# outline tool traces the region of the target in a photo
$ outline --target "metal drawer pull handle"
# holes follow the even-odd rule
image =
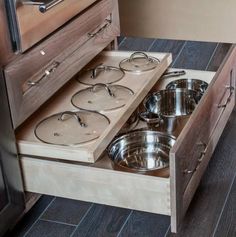
[[[60,118],[59,116],[58,120],[63,121],[65,121],[66,120],[65,115],[69,115],[73,117],[77,120],[81,127],[85,127],[88,126],[84,123],[82,121],[78,114],[78,113],[70,111],[66,111],[62,113],[61,112]]]
[[[35,81],[27,81],[27,85],[30,86],[35,86],[39,84],[43,79],[47,77],[56,70],[56,69],[59,65],[60,63],[56,61],[51,64],[53,65],[50,65],[48,69],[45,70],[43,75],[41,76],[39,80]]]
[[[64,1],[65,0],[50,0],[38,1],[28,0],[24,0],[21,2],[25,5],[35,5],[39,6],[39,11],[42,13],[44,13],[60,3]]]
[[[108,85],[102,83],[98,83],[92,86],[92,92],[96,92],[95,91],[97,87],[101,87],[105,88],[109,95],[109,96],[114,97],[115,97],[114,93],[112,93],[112,92]]]
[[[206,151],[207,145],[205,143],[201,142],[200,142],[196,145],[201,146],[204,148],[204,152],[203,150],[200,154],[200,158],[199,156],[196,168],[192,169],[194,170],[188,170],[186,169],[182,172],[185,174],[191,174],[195,173],[198,169],[206,153]]]
[[[225,104],[218,104],[218,108],[225,108],[227,105],[231,100],[232,95],[233,93],[234,87],[230,85],[231,86],[226,86],[226,90],[230,90],[230,93],[227,99]]]
[[[94,33],[88,33],[88,35],[91,39],[92,38],[96,36],[106,29],[112,22],[112,20],[110,20],[106,19],[105,22],[106,20],[106,24],[99,29]]]
[[[220,104],[219,102],[218,107],[219,108],[225,108],[227,105],[231,100],[231,98],[233,94],[233,92],[235,88],[233,86],[233,81],[234,81],[233,79],[235,76],[233,68],[230,72],[230,85],[225,86],[227,92],[227,90],[230,90],[230,93],[227,99],[225,104]]]

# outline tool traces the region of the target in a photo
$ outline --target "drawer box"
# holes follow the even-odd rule
[[[96,161],[113,138],[118,132],[126,121],[141,102],[149,91],[154,85],[171,63],[171,54],[163,54],[153,53],[151,55],[156,57],[161,60],[156,69],[151,71],[138,74],[130,73],[126,73],[122,80],[116,83],[127,87],[134,91],[134,94],[124,107],[117,110],[105,113],[111,123],[98,139],[94,141],[83,145],[73,146],[64,146],[52,145],[40,142],[34,135],[34,129],[39,122],[45,118],[53,114],[69,110],[77,110],[71,103],[71,96],[81,89],[87,88],[73,79],[66,88],[57,95],[53,101],[46,106],[41,112],[37,112],[36,116],[29,121],[27,121],[27,125],[20,129],[16,136],[17,138],[18,150],[20,154],[48,157],[56,159],[68,160],[86,162],[92,163]],[[130,56],[132,52],[123,52],[116,51],[100,54],[92,63],[88,65],[88,68],[92,68],[102,63],[105,65],[119,66],[120,61]]]
[[[20,55],[17,59],[7,66],[4,71],[6,80],[12,117],[14,128],[18,127],[20,124],[34,112],[74,75],[108,45],[112,41],[119,35],[118,10],[116,2],[111,0],[102,0],[95,5],[84,12],[75,19],[69,24],[54,34],[41,44],[25,54]],[[60,48],[60,53],[57,52]]]
[[[171,228],[172,232],[177,232],[178,228],[202,176],[230,114],[234,107],[235,103],[235,81],[234,72],[236,51],[233,46],[226,59],[217,73],[187,70],[187,76],[191,78],[198,78],[210,82],[208,89],[178,137],[174,146],[171,150],[170,165],[170,170],[161,174],[160,177],[150,176],[113,170],[111,163],[105,154],[93,164],[80,163],[73,161],[58,160],[54,159],[39,157],[21,156],[21,163],[25,187],[26,191],[42,193],[105,204],[134,209],[167,215],[171,215]],[[227,85],[231,82],[231,92],[219,93],[214,93],[215,87],[220,81],[221,86]],[[206,112],[210,118],[214,114],[218,114],[212,124],[205,121],[204,125],[204,129],[199,129],[198,124],[202,125],[202,118],[204,122]],[[199,138],[206,137],[206,143],[204,147],[196,148],[196,144]],[[155,88],[162,89],[169,81],[165,79],[159,81]],[[224,101],[226,101],[224,107],[219,106]],[[185,144],[188,144],[187,150],[183,149]],[[195,156],[191,149],[193,149],[197,155]],[[205,110],[210,106],[212,110]],[[190,138],[196,134],[195,139]],[[220,115],[215,111],[220,110]],[[208,131],[209,137],[204,131]]]

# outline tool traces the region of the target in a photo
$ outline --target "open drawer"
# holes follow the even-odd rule
[[[187,77],[196,78],[210,82],[209,86],[197,107],[180,133],[174,146],[171,150],[170,163],[170,169],[160,174],[160,177],[137,174],[119,171],[113,169],[110,161],[105,153],[93,164],[87,164],[74,161],[62,160],[42,157],[21,156],[21,164],[24,182],[25,191],[41,193],[110,205],[162,214],[171,216],[171,228],[172,232],[177,232],[178,228],[197,187],[225,125],[230,114],[235,104],[235,90],[234,92],[235,81],[234,74],[236,50],[233,47],[217,73],[187,70]],[[155,87],[157,89],[163,89],[169,81],[165,79],[159,80]],[[37,152],[37,147],[33,147],[31,156],[34,155],[33,151]],[[203,142],[199,145],[199,141]]]
[[[88,87],[80,83],[75,79],[69,82],[51,101],[40,110],[27,122],[27,125],[20,129],[16,136],[17,140],[18,150],[20,154],[27,155],[46,157],[65,160],[87,162],[92,163],[96,161],[100,156],[111,141],[141,102],[149,91],[154,85],[171,63],[171,55],[167,54],[153,53],[152,56],[154,56],[160,60],[160,62],[154,70],[149,71],[138,74],[136,73],[125,73],[124,77],[119,82],[115,83],[124,86],[132,90],[134,93],[122,108],[112,111],[107,111],[103,113],[109,119],[110,123],[97,139],[88,143],[70,146],[58,145],[53,145],[41,142],[35,135],[34,131],[38,123],[51,115],[66,111],[74,111],[78,110],[72,105],[71,100],[72,96],[77,92]],[[93,68],[101,64],[118,67],[121,60],[130,57],[131,52],[123,52],[116,51],[112,52],[105,52],[97,57],[89,64],[87,68]],[[83,74],[78,77],[83,78]]]

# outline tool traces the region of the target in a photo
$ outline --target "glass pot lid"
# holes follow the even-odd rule
[[[157,66],[160,62],[160,60],[154,57],[150,56],[143,52],[134,52],[130,57],[125,59],[120,62],[120,68],[126,71],[138,73],[148,71],[153,69],[157,67]]]
[[[126,87],[119,85],[108,85],[101,83],[97,84],[96,84],[91,87],[81,90],[72,96],[71,103],[76,107],[80,109],[83,109],[97,111],[109,111],[113,110],[118,109],[126,105],[127,101],[133,96],[134,92],[130,89]]]
[[[115,83],[123,78],[125,74],[124,71],[119,68],[111,66],[103,65],[99,65],[92,69],[89,69],[85,71],[81,74],[77,80],[81,83],[87,85],[92,85],[100,83],[109,84]]]
[[[100,137],[103,131],[106,129],[110,122],[106,116],[101,114],[97,112],[88,111],[84,110],[73,112],[75,111],[65,111],[61,113],[55,114],[51,116],[46,118],[40,122],[38,124],[35,129],[35,136],[41,141],[45,143],[59,145],[70,146],[77,145],[92,141]]]

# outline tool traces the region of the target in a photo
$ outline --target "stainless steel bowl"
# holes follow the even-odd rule
[[[131,172],[135,172],[148,174],[153,175],[158,171],[169,167],[169,154],[171,147],[175,144],[175,139],[173,136],[165,134],[160,132],[149,130],[137,129],[139,130],[134,130],[126,134],[122,135],[117,138],[109,145],[108,150],[108,155],[112,162],[114,168],[117,169]]]
[[[196,91],[197,93],[197,97],[196,95],[197,102],[199,101],[206,90],[208,86],[208,83],[204,81],[197,79],[180,79],[170,82],[166,87],[166,89],[172,89],[181,88]]]
[[[163,126],[167,132],[171,132],[175,129],[178,124],[178,117],[182,116],[186,116],[191,114],[197,105],[196,100],[197,93],[195,91],[179,88],[175,89],[169,90],[161,90],[153,93],[146,97],[143,103],[146,110],[148,112],[159,116],[161,120]],[[158,123],[158,118],[157,121]]]

